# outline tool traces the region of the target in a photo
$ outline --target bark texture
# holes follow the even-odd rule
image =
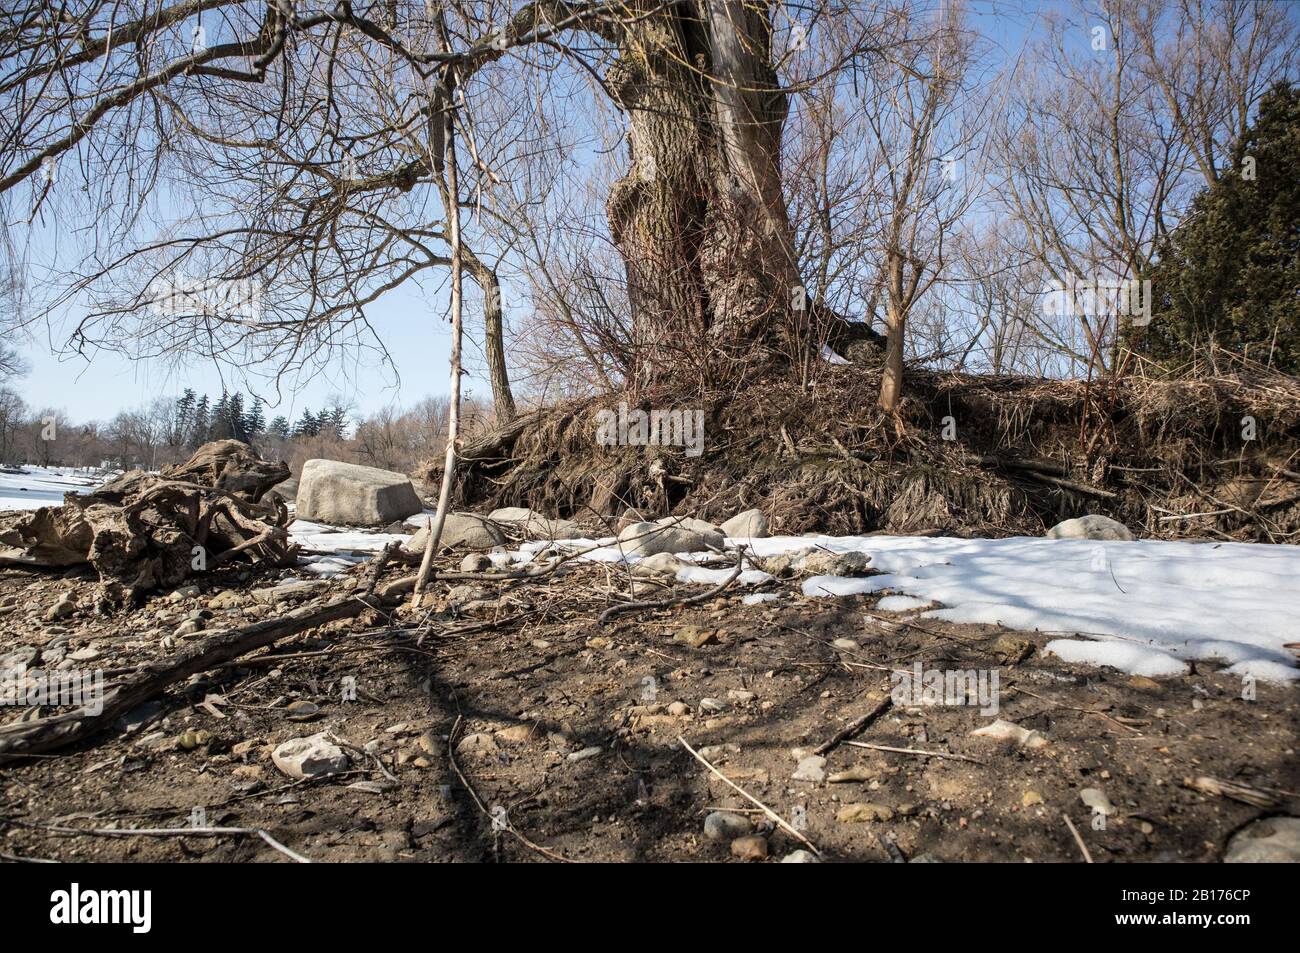
[[[612,189],[606,206],[613,237],[625,260],[638,349],[636,383],[643,386],[666,374],[710,378],[788,354],[788,319],[804,305],[781,180],[780,147],[788,103],[771,63],[771,28],[767,3],[698,0],[661,9],[653,2],[631,4],[644,18],[629,23],[619,36],[619,58],[607,76],[609,88],[628,118],[631,167]]]

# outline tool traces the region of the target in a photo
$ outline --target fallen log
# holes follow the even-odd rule
[[[288,637],[337,620],[355,617],[369,609],[389,610],[398,606],[402,595],[414,586],[415,576],[406,576],[389,583],[371,600],[348,594],[321,606],[298,609],[275,618],[212,634],[165,660],[145,665],[111,686],[95,713],[84,707],[70,712],[0,726],[0,765],[30,755],[43,754],[75,744],[109,728],[117,718],[161,694],[167,688],[201,672],[207,671]]]

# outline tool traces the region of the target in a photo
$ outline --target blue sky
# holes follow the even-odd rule
[[[435,280],[421,288],[409,282],[368,307],[367,314],[392,358],[392,366],[384,366],[370,353],[333,356],[324,370],[311,376],[282,379],[279,395],[263,369],[252,367],[236,371],[210,363],[138,360],[105,350],[85,356],[65,352],[69,329],[81,313],[73,306],[36,329],[18,345],[32,370],[13,385],[31,407],[63,409],[74,420],[108,419],[121,410],[140,406],[159,396],[174,396],[186,387],[215,396],[225,387],[257,394],[267,400],[269,416],[283,414],[293,420],[306,407],[318,407],[336,396],[362,414],[387,406],[409,406],[425,396],[447,394],[447,369],[450,345],[444,295]],[[970,4],[971,24],[1000,51],[994,59],[1019,56],[1037,14],[1053,5],[1046,0],[987,0]],[[486,380],[473,372],[464,383],[471,395],[487,396]],[[466,344],[471,365],[479,369],[477,328]],[[527,298],[506,293],[507,318],[511,318],[511,300],[525,307]]]

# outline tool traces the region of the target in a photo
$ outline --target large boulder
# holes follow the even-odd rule
[[[588,534],[576,523],[569,520],[548,518],[528,508],[516,507],[507,507],[494,510],[487,517],[491,521],[521,534],[531,540],[562,540],[583,538]]]
[[[439,549],[458,551],[484,551],[506,543],[506,539],[499,526],[491,520],[475,514],[463,513],[447,513],[439,541]],[[419,529],[403,548],[411,553],[423,553],[427,543],[429,530],[427,526]]]
[[[769,521],[760,509],[751,509],[736,515],[722,524],[721,529],[726,537],[738,539],[743,538],[764,538],[769,536],[770,530]]]
[[[333,460],[313,459],[304,464],[300,477],[296,505],[296,516],[300,519],[330,524],[354,526],[382,526],[421,512],[423,505],[409,478],[400,473]]]
[[[1135,540],[1132,532],[1123,524],[1106,516],[1092,514],[1060,522],[1047,532],[1046,539],[1084,539],[1089,540],[1130,541]]]

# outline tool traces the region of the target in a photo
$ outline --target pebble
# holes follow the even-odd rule
[[[678,717],[683,717],[690,714],[690,706],[680,700],[667,705],[667,710],[668,714]]]
[[[311,702],[304,700],[297,700],[286,706],[286,714],[289,720],[300,722],[312,720],[320,714],[321,707]]]
[[[721,699],[710,697],[706,697],[701,699],[699,707],[702,712],[720,712],[725,711],[727,707],[727,703]]]
[[[831,774],[827,779],[829,783],[863,782],[871,780],[875,775],[875,771],[867,765],[856,765],[847,769]]]
[[[716,841],[725,840],[730,841],[752,833],[752,826],[748,817],[744,815],[723,811],[716,811],[708,814],[704,821],[704,834],[706,838]]]
[[[793,851],[781,859],[780,863],[820,863],[820,860],[814,854],[807,850],[801,849]]]
[[[76,603],[72,596],[65,594],[56,601],[45,614],[46,621],[53,621],[70,615],[76,609]]]
[[[768,856],[768,842],[765,837],[758,835],[748,835],[734,839],[730,845],[730,851],[733,856],[745,861],[758,861],[765,860]]]
[[[1029,730],[1004,720],[999,719],[985,727],[970,732],[971,736],[982,737],[988,737],[1000,740],[1013,740],[1017,745],[1031,749],[1040,748],[1048,744],[1048,739],[1036,730]]]
[[[1230,839],[1224,859],[1224,863],[1300,863],[1300,817],[1272,817],[1253,822],[1238,832]]]
[[[202,619],[189,619],[177,627],[174,633],[177,638],[181,638],[198,633],[203,630],[205,624]]]
[[[1102,790],[1098,788],[1085,788],[1080,791],[1080,798],[1084,804],[1090,807],[1094,813],[1109,816],[1116,813],[1116,809]]]
[[[825,770],[826,758],[814,755],[801,758],[792,776],[792,780],[819,783],[825,780],[826,776]]]
[[[1022,807],[1027,808],[1036,805],[1040,805],[1044,803],[1044,799],[1040,792],[1033,790],[1029,790],[1024,793],[1021,800]]]
[[[870,802],[846,804],[838,813],[837,820],[842,823],[858,823],[876,821],[887,821],[892,820],[894,813],[892,809],[884,805]]]
[[[727,694],[727,699],[742,705],[748,704],[755,700],[757,696],[753,692],[742,690],[730,690]]]
[[[602,752],[602,748],[598,746],[591,746],[572,753],[567,756],[567,761],[574,763],[582,761],[598,756]]]
[[[842,650],[856,650],[860,649],[860,644],[855,640],[847,638],[837,638],[831,642],[832,647]]]
[[[296,779],[304,779],[328,776],[345,771],[348,765],[348,756],[339,746],[330,741],[326,733],[322,732],[315,735],[291,739],[277,746],[272,753],[272,761],[282,772]]]

